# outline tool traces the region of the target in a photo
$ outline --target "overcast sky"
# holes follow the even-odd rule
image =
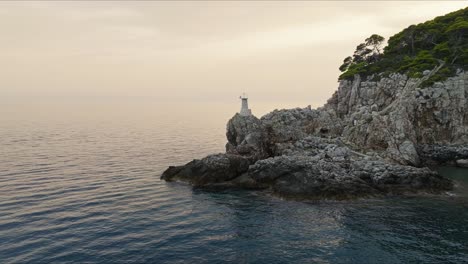
[[[141,97],[167,101],[174,100],[196,101],[205,100],[223,101],[238,96],[244,91],[257,100],[272,101],[309,102],[314,106],[322,105],[337,87],[338,68],[344,58],[352,53],[356,45],[375,32],[387,38],[411,24],[419,23],[467,6],[468,1],[358,2],[347,1],[325,2],[314,1],[300,2],[281,1],[269,2],[226,1],[214,2],[183,1],[171,2],[148,1],[94,2],[89,1],[43,2],[2,2],[0,4],[0,97],[9,98],[26,96],[55,97],[99,97],[120,98]]]

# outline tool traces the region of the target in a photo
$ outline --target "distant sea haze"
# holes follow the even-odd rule
[[[342,202],[299,202],[282,200],[266,192],[233,190],[215,191],[195,188],[183,183],[167,183],[158,178],[167,165],[185,163],[193,159],[224,151],[226,122],[241,107],[237,97],[232,104],[208,103],[177,104],[148,102],[120,103],[33,104],[12,103],[0,105],[0,216],[0,263],[219,263],[223,262],[254,263],[468,263],[468,207],[467,170],[442,168],[442,173],[455,179],[458,186],[452,196],[428,196],[371,199]],[[251,99],[249,107],[258,116],[281,106],[281,102],[261,105]]]

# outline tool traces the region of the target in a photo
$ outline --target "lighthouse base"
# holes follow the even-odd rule
[[[242,108],[239,114],[242,116],[248,116],[252,115],[251,109],[246,109]]]

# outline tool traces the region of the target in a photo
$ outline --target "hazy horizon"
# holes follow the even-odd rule
[[[0,0],[0,193],[0,263],[103,263],[293,263],[468,263],[468,136],[468,73],[428,88],[422,86],[446,76],[454,68],[448,63],[429,73],[424,83],[395,78],[384,85],[342,85],[337,107],[315,110],[295,108],[320,107],[336,92],[343,59],[353,54],[357,46],[374,33],[388,38],[405,28],[466,7],[468,1],[288,1],[106,0]],[[429,40],[441,40],[433,59],[441,58],[447,44],[452,56],[443,61],[467,61],[461,43],[467,39],[459,30],[468,16],[468,8],[459,16],[447,16],[447,23],[434,23],[434,37],[415,43],[412,52],[426,49]],[[248,103],[254,117],[241,115],[241,94],[248,93]],[[428,59],[423,56],[415,56],[414,60],[404,60],[402,67]],[[381,60],[372,66],[379,68],[387,61]],[[417,69],[426,70],[424,62]]]
[[[53,1],[49,2],[0,2],[0,34],[4,40],[0,44],[0,67],[2,74],[0,96],[4,101],[25,100],[130,100],[197,102],[237,102],[237,97],[244,91],[256,102],[284,102],[283,106],[304,106],[309,104],[315,107],[323,105],[337,87],[338,68],[345,57],[352,54],[356,46],[371,34],[376,33],[387,38],[412,24],[416,24],[467,6],[467,1],[409,2],[354,2],[348,1],[326,2],[313,1],[303,2],[201,2],[160,2],[156,1],[124,2]]]

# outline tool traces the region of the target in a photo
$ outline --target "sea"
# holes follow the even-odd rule
[[[226,122],[240,107],[239,101],[217,102],[162,102],[149,99],[121,100],[55,100],[39,102],[32,100],[13,102],[3,101],[0,107],[0,263],[283,263],[468,263],[468,169],[438,168],[442,174],[455,180],[456,188],[451,192],[437,196],[430,195],[365,199],[346,201],[293,201],[281,199],[263,191],[237,190],[216,191],[194,188],[184,183],[162,181],[159,176],[169,165],[181,165],[193,159],[224,151]],[[254,114],[260,115],[285,105],[270,102],[251,107]]]

